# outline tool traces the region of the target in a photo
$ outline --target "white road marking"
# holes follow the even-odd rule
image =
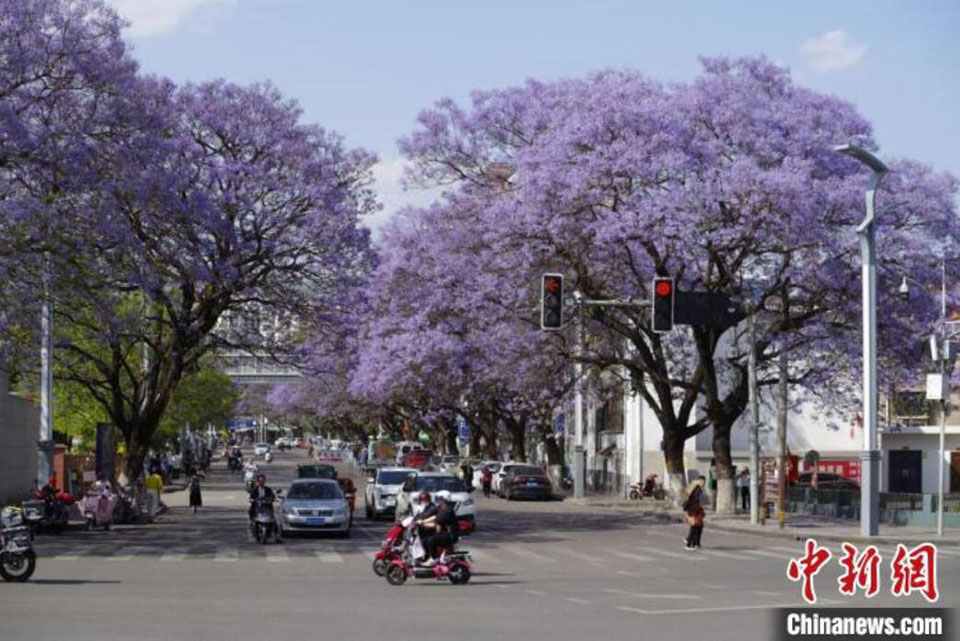
[[[618,606],[617,609],[647,615],[676,614],[690,614],[716,612],[750,610],[772,609],[785,608],[797,608],[796,602],[785,604],[755,605],[729,606],[677,609],[661,610],[645,610],[623,606]],[[818,603],[826,604],[828,605],[842,603],[841,601],[826,599],[818,599]]]
[[[281,547],[282,548],[274,548],[267,550],[266,559],[269,562],[289,562],[291,559],[289,555],[285,549]]]
[[[487,562],[497,562],[500,560],[493,555],[487,552],[477,548],[471,548],[467,550],[471,557],[480,560]]]
[[[128,561],[132,559],[134,554],[135,550],[131,548],[122,548],[118,550],[119,554],[107,557],[108,560],[113,561]]]
[[[643,549],[644,552],[666,556],[672,558],[678,558],[689,559],[692,555],[688,553],[683,553],[665,550],[658,548],[648,547]]]
[[[233,562],[239,560],[239,550],[236,548],[219,548],[215,556],[214,561],[219,562]]]
[[[316,555],[318,559],[321,563],[343,563],[343,558],[339,553],[335,552],[331,552],[317,551]]]
[[[756,550],[744,550],[744,553],[771,558],[782,560],[788,560],[792,558],[787,555],[781,554],[776,553],[765,550],[758,549]]]
[[[742,561],[751,560],[758,560],[754,558],[743,556],[742,555],[725,550],[717,550],[713,549],[709,550],[701,549],[696,552],[705,556],[725,559],[729,559]]]
[[[636,554],[617,551],[615,550],[606,550],[610,553],[620,557],[629,559],[640,562],[649,562],[653,560],[652,558]]]
[[[711,583],[699,583],[700,586],[708,589],[721,590],[728,589],[729,586],[725,586]]]
[[[777,597],[784,596],[782,593],[776,592],[757,590],[753,590],[750,592],[763,596],[770,596]]]
[[[529,550],[515,546],[507,545],[503,549],[520,557],[541,562],[553,562],[553,559]]]
[[[798,557],[804,554],[804,550],[800,548],[791,548],[773,546],[769,549],[787,553],[794,556]]]
[[[52,557],[52,560],[65,561],[75,561],[79,559],[81,555],[69,554],[63,554]]]
[[[176,562],[183,561],[186,555],[186,550],[177,549],[168,552],[162,555],[159,560],[166,562]]]
[[[683,594],[638,593],[608,588],[603,590],[604,592],[637,598],[656,599],[692,600],[700,600],[703,598],[697,595]]]
[[[566,601],[579,604],[591,604],[592,602],[588,600],[576,598],[574,597],[567,597]]]
[[[960,550],[956,549],[945,549],[941,547],[937,549],[937,554],[949,557],[960,557]],[[891,552],[891,556],[895,553]]]
[[[525,590],[525,592],[532,595],[543,596],[545,595],[545,593],[540,591],[527,589],[529,590]]]
[[[573,557],[577,559],[591,563],[601,563],[605,562],[601,558],[587,554],[571,548],[554,546],[554,547],[549,548],[563,555]]]

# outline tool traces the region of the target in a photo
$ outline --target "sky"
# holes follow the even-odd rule
[[[350,146],[361,146],[376,153],[380,160],[374,171],[384,211],[368,224],[375,227],[404,204],[424,204],[432,194],[404,191],[400,183],[403,165],[395,141],[414,130],[417,113],[446,96],[465,104],[472,90],[512,87],[531,77],[542,80],[582,76],[600,68],[631,68],[662,81],[689,81],[699,73],[698,56],[763,55],[790,68],[796,83],[849,100],[873,123],[881,157],[910,157],[960,177],[960,4],[957,0],[788,2],[731,1],[495,0],[473,3],[427,0],[106,0],[132,23],[125,34],[143,71],[167,76],[178,82],[223,78],[242,84],[268,80],[302,105],[305,120],[339,132]]]

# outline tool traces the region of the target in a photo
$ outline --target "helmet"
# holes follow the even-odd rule
[[[439,501],[443,501],[449,503],[453,502],[449,492],[445,490],[442,490],[436,493],[436,499]]]
[[[431,496],[429,492],[425,490],[418,495],[418,500],[421,501],[425,501],[423,500],[429,501],[431,500]]]

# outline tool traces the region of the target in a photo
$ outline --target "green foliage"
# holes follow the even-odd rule
[[[177,439],[182,427],[204,428],[208,423],[220,428],[230,418],[240,395],[240,391],[226,374],[210,368],[202,368],[196,372],[185,377],[178,385],[168,408],[154,437],[153,442],[158,444]]]

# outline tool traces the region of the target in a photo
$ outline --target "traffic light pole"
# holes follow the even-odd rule
[[[750,431],[749,435],[750,453],[750,523],[756,525],[759,523],[760,491],[759,422],[759,405],[757,383],[756,336],[755,315],[751,314],[748,319],[749,327],[750,349],[748,363],[748,380],[750,419]]]
[[[583,327],[582,310],[583,302],[581,298],[575,294],[576,312],[576,339],[574,367],[575,384],[574,415],[575,442],[573,478],[574,482],[574,499],[580,499],[584,498],[585,480],[584,476],[585,468],[585,454],[583,444],[584,431],[583,420],[583,393],[582,386],[583,366],[581,360],[583,345]]]

